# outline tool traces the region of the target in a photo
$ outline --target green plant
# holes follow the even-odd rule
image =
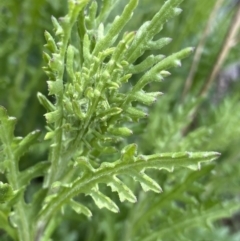
[[[30,241],[50,240],[58,226],[69,216],[79,218],[82,230],[87,224],[89,232],[82,235],[81,240],[158,240],[185,237],[182,231],[186,228],[191,236],[191,226],[210,224],[214,221],[230,214],[239,209],[239,204],[234,200],[223,205],[216,200],[211,199],[211,193],[207,192],[201,196],[203,186],[207,181],[193,187],[191,183],[205,177],[214,167],[210,164],[199,170],[202,162],[210,162],[219,156],[218,152],[211,151],[197,152],[198,145],[190,141],[207,136],[208,129],[194,132],[176,146],[171,137],[177,134],[177,139],[181,139],[181,132],[186,125],[185,121],[170,121],[175,114],[180,119],[190,115],[192,109],[196,107],[196,102],[187,102],[183,112],[173,112],[173,116],[167,116],[166,112],[153,120],[163,119],[162,123],[174,123],[169,129],[173,131],[165,135],[166,140],[159,142],[153,125],[149,125],[149,130],[144,138],[155,143],[144,148],[144,142],[138,144],[142,147],[137,152],[136,135],[140,128],[146,124],[147,112],[146,106],[151,106],[162,93],[155,90],[151,91],[150,82],[160,82],[170,74],[167,69],[181,65],[180,60],[191,54],[194,48],[187,48],[166,57],[157,52],[171,42],[170,38],[157,38],[166,21],[182,12],[177,6],[184,0],[168,0],[150,21],[146,21],[137,31],[123,32],[124,27],[129,23],[138,4],[138,0],[130,0],[123,9],[122,14],[107,24],[107,19],[112,9],[118,1],[109,0],[97,1],[81,0],[75,1],[69,0],[67,16],[57,19],[53,16],[54,36],[45,30],[46,45],[43,54],[45,63],[44,70],[49,79],[47,83],[50,98],[39,92],[37,96],[40,103],[46,110],[46,134],[38,130],[31,132],[23,138],[14,135],[16,119],[8,116],[6,108],[0,107],[0,124],[1,156],[0,168],[4,183],[0,182],[0,194],[0,225],[13,240]],[[48,150],[48,157],[46,161],[37,161],[34,165],[30,162],[21,164],[29,150],[44,149]],[[133,181],[139,182],[144,191],[152,191],[158,193],[162,190],[158,183],[164,183],[168,192],[161,194],[148,196],[137,188]],[[85,196],[91,196],[98,209],[105,208],[119,214],[119,220],[106,211],[104,219],[100,213]],[[119,230],[114,224],[127,222],[123,226],[131,221],[133,225],[126,228],[127,232],[121,237]],[[168,174],[178,167],[185,167],[200,171],[191,173],[181,170]],[[166,216],[170,217],[158,231],[156,222],[151,219],[164,220]],[[103,230],[104,234],[91,234],[91,230],[99,223],[98,230]],[[96,222],[90,227],[88,218],[96,216]],[[138,201],[129,212],[130,208],[124,201],[136,203],[138,194]],[[192,204],[201,203],[201,209],[193,209]],[[42,176],[44,180],[37,184],[33,180]],[[174,205],[166,206],[173,200],[179,201]],[[113,192],[117,192],[122,206]],[[159,172],[163,173],[162,179],[157,176]],[[65,240],[70,240],[65,232]],[[167,100],[163,108],[169,105]],[[73,215],[71,209],[78,213]],[[171,180],[175,185],[169,185]],[[31,187],[38,189],[31,191]],[[154,148],[154,153],[149,152]]]

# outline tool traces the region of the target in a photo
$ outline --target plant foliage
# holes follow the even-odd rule
[[[193,48],[189,47],[165,56],[162,49],[170,44],[171,39],[167,37],[165,27],[182,12],[178,5],[184,0],[166,0],[152,18],[144,21],[137,31],[127,30],[133,23],[134,12],[138,5],[138,0],[127,1],[119,15],[114,16],[114,7],[120,7],[120,1],[106,0],[99,1],[81,0],[68,0],[68,10],[64,17],[52,17],[53,32],[46,21],[44,36],[46,41],[43,51],[44,72],[47,76],[48,97],[36,82],[36,75],[42,77],[41,68],[27,63],[29,47],[35,43],[33,36],[25,41],[18,50],[24,52],[25,59],[21,64],[13,82],[5,86],[6,90],[13,88],[15,92],[19,91],[27,76],[31,76],[31,82],[22,94],[18,94],[19,99],[9,100],[4,96],[10,115],[16,115],[21,121],[16,125],[16,118],[10,116],[4,107],[0,107],[0,169],[1,173],[0,192],[0,226],[6,233],[4,240],[34,241],[61,240],[196,240],[193,236],[193,228],[202,226],[199,237],[206,235],[206,226],[214,229],[215,221],[230,216],[240,209],[239,203],[234,197],[220,202],[219,197],[227,193],[223,185],[221,190],[217,188],[221,175],[211,175],[212,171],[220,172],[228,167],[217,167],[209,163],[220,156],[218,151],[223,152],[227,149],[236,157],[237,153],[225,139],[232,138],[232,143],[237,143],[240,129],[225,130],[224,137],[219,136],[219,130],[229,122],[236,126],[239,120],[238,113],[229,120],[230,111],[239,109],[238,97],[227,99],[215,113],[210,111],[207,116],[197,128],[190,128],[193,114],[205,103],[201,97],[193,101],[190,95],[180,104],[176,98],[176,88],[181,82],[174,84],[168,96],[157,102],[162,93],[158,91],[159,83],[171,74],[168,69],[181,66],[181,60],[193,53]],[[34,101],[29,112],[26,104],[31,98],[32,90],[38,91],[37,98],[45,110],[45,131],[39,130],[31,131],[22,138],[17,134],[29,129],[17,127],[27,121],[27,113],[34,116]],[[20,6],[14,7],[12,1],[0,3],[0,9],[3,13],[3,23],[8,24],[11,9],[24,18],[23,22],[34,32],[33,28]],[[44,2],[34,3],[32,9],[24,0],[23,9],[28,9],[30,18],[34,16],[36,9],[50,7],[51,11],[64,12],[60,3]],[[11,34],[6,27],[1,29],[6,39],[10,36],[13,42],[18,33]],[[7,41],[1,49],[0,55],[6,57],[4,49],[9,47]],[[14,53],[12,59],[19,59],[20,53]],[[146,129],[140,139],[135,137],[140,136],[142,129]],[[79,227],[75,227],[74,219],[78,221]],[[6,77],[2,80],[6,83],[10,80]],[[224,233],[224,227],[216,229]],[[80,230],[77,234],[69,230]],[[229,181],[235,182],[233,175]],[[64,229],[59,229],[58,225],[63,225]],[[236,184],[231,189],[236,190]]]

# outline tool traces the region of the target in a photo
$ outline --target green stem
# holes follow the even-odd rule
[[[63,120],[63,106],[62,102],[63,98],[63,92],[61,92],[57,97],[56,109],[59,109],[61,114],[61,118],[55,123],[54,129],[56,130],[56,134],[53,143],[54,147],[53,147],[51,155],[50,155],[52,166],[49,173],[49,179],[48,186],[49,186],[55,181],[56,181],[60,174],[59,175],[60,169],[61,170],[65,169],[61,167],[62,162],[61,158],[62,150],[62,136],[63,132],[62,128]],[[72,26],[68,27],[64,34],[63,41],[62,39],[63,44],[60,50],[60,61],[64,64],[65,60],[65,57],[69,39],[70,37]],[[57,74],[56,80],[61,80],[63,86],[63,78],[65,67],[64,69],[64,65],[59,71]]]
[[[20,241],[32,241],[31,234],[31,230],[28,218],[27,214],[26,216],[25,203],[25,202],[23,198],[22,196],[17,204],[16,203],[15,209],[16,215],[18,218],[17,222],[18,226],[17,230],[19,238]],[[18,190],[22,187],[19,186],[19,179],[18,162],[16,158],[13,153],[15,152],[11,149],[11,145],[7,140],[9,138],[3,138],[7,141],[5,142],[6,146],[6,154],[7,158],[9,161],[9,169],[8,180],[10,185],[12,186],[13,190]]]
[[[48,187],[62,175],[66,169],[67,162],[62,158],[62,140],[63,132],[62,128],[63,122],[63,87],[61,93],[55,97],[57,98],[56,109],[60,110],[61,116],[55,124],[54,129],[56,130],[56,134],[53,143],[53,148],[50,157],[52,165],[47,180],[47,185]],[[76,1],[75,4],[74,9],[70,9],[70,15],[66,17],[61,21],[67,21],[62,24],[63,29],[63,33],[61,41],[62,45],[60,49],[60,61],[63,66],[59,70],[56,75],[56,80],[61,80],[63,85],[63,79],[65,68],[64,66],[65,62],[65,57],[68,45],[69,40],[71,35],[71,32],[78,16],[81,11],[90,0],[84,0],[80,1]]]

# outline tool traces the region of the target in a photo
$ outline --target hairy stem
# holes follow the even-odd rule
[[[17,222],[18,226],[17,231],[19,236],[19,240],[22,241],[30,241],[32,240],[31,235],[31,226],[27,217],[25,208],[25,202],[22,196],[18,202],[17,202],[15,211],[18,218]],[[8,141],[8,137],[6,136],[2,136],[2,139],[5,139],[6,149],[6,155],[8,160],[10,160],[9,163],[9,173],[7,177],[10,185],[12,186],[13,190],[18,190],[21,188],[19,184],[19,178],[18,161],[13,153],[14,153],[13,148],[12,150],[11,145]],[[2,133],[4,133],[3,130]]]

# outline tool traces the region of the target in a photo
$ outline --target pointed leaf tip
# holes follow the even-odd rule
[[[133,143],[133,144],[128,145],[124,148],[123,149],[121,152],[122,155],[121,160],[124,161],[129,161],[135,158],[135,156],[137,152],[137,144]]]
[[[73,200],[71,200],[69,204],[74,211],[79,214],[81,214],[81,213],[88,217],[88,218],[92,217],[92,212],[85,206]]]
[[[121,202],[127,200],[132,203],[138,202],[136,197],[128,187],[116,177],[115,177],[111,179],[107,185],[110,186],[113,192],[115,191],[118,192],[119,197]]]
[[[174,14],[177,15],[181,14],[182,11],[184,11],[180,8],[174,8]]]
[[[135,172],[134,175],[135,175],[134,178],[135,180],[139,181],[142,187],[145,192],[151,190],[157,193],[161,193],[162,192],[162,188],[158,185],[158,183],[151,178],[149,176],[142,172],[140,173]]]
[[[95,203],[100,209],[105,207],[106,208],[113,212],[117,213],[119,212],[119,208],[118,207],[111,199],[100,192],[95,190],[93,190],[88,194],[86,195],[90,195],[93,199]]]

